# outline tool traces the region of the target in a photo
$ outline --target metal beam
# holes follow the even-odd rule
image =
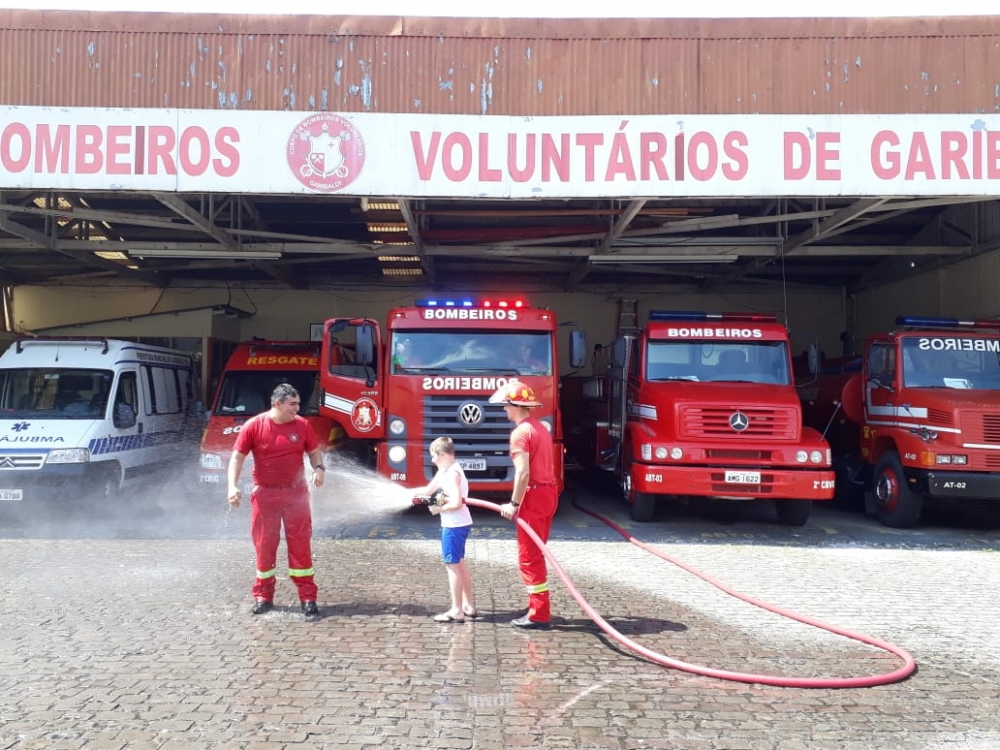
[[[622,213],[614,222],[611,229],[603,239],[596,251],[599,254],[607,252],[618,238],[621,237],[624,231],[647,202],[647,199],[638,199],[630,202],[626,207]]]
[[[421,266],[428,282],[433,283],[436,279],[436,270],[433,258],[426,255],[420,230],[415,213],[409,200],[401,197],[394,198],[397,202],[413,244],[414,252],[420,259]]]
[[[782,248],[782,255],[787,256],[793,254],[800,248],[810,243],[821,239],[829,233],[850,222],[867,212],[887,202],[888,198],[861,199],[849,206],[839,210],[830,216],[818,222],[812,227],[786,242]]]
[[[209,219],[194,209],[184,200],[175,194],[153,193],[154,198],[186,220],[192,225],[215,240],[226,249],[238,250],[238,242],[229,234],[217,226]]]

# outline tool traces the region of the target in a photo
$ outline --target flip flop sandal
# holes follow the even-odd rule
[[[464,623],[464,618],[456,618],[447,613],[443,613],[433,617],[433,621],[440,623]]]

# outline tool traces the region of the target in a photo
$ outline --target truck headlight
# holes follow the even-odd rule
[[[800,450],[796,453],[795,458],[798,463],[806,463],[808,460],[808,456],[807,452],[803,450]]]
[[[812,463],[817,464],[821,463],[823,460],[823,454],[820,450],[815,450],[810,453],[810,459]]]
[[[203,469],[216,470],[221,470],[225,468],[222,457],[217,454],[209,453],[202,453],[200,462]]]
[[[655,453],[656,458],[662,460],[666,459],[669,453],[668,448],[661,446],[656,448]]]
[[[395,418],[390,421],[388,427],[390,433],[397,436],[402,434],[405,429],[405,422],[401,419]]]
[[[46,463],[57,464],[84,463],[89,462],[91,457],[89,449],[83,448],[68,448],[66,449],[58,449],[50,451],[46,459]]]
[[[405,461],[406,455],[406,449],[404,446],[396,445],[389,449],[388,457],[391,462],[396,463],[401,463]]]
[[[670,450],[670,455],[672,459],[677,460],[681,459],[683,456],[683,450],[679,447],[675,447]]]

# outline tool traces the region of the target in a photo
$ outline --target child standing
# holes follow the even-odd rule
[[[471,576],[465,562],[465,547],[472,525],[472,518],[466,502],[469,486],[462,467],[456,462],[454,443],[450,437],[437,437],[429,447],[431,458],[438,470],[431,482],[416,494],[430,495],[441,488],[447,500],[442,504],[433,503],[428,506],[431,514],[440,516],[441,524],[442,557],[447,571],[452,605],[449,610],[433,617],[436,622],[451,623],[463,623],[466,617],[473,619],[479,616],[474,605]]]

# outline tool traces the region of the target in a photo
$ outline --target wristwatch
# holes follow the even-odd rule
[[[515,508],[519,507],[520,503],[521,502],[518,502],[510,501],[510,505]]]
[[[318,471],[320,470],[325,471],[325,465],[319,464],[321,465],[316,465],[313,467],[314,471]]]

